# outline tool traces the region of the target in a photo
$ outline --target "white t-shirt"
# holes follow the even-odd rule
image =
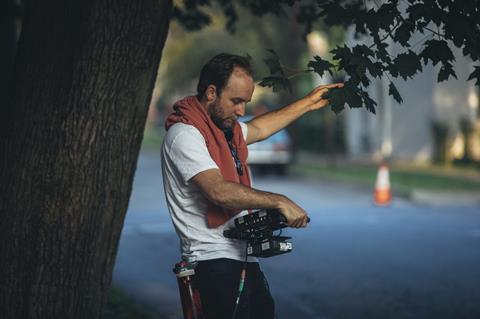
[[[177,123],[170,127],[165,136],[161,151],[163,181],[168,210],[177,233],[180,239],[181,252],[184,259],[197,261],[219,258],[227,258],[241,261],[245,259],[246,244],[242,241],[226,238],[222,235],[224,230],[234,226],[233,219],[247,213],[243,211],[223,225],[216,228],[208,228],[206,214],[208,205],[207,200],[197,186],[189,180],[202,171],[219,168],[209,154],[204,137],[194,126],[181,123]],[[244,138],[246,138],[248,129],[246,124],[240,123]],[[248,261],[257,261],[257,259],[249,256]]]

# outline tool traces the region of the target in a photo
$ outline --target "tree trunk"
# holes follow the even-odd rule
[[[7,116],[8,127],[2,134],[0,181],[0,318],[98,318],[109,287],[121,230],[127,208],[146,118],[147,110],[168,28],[172,5],[171,0],[114,1],[100,0],[70,1],[62,0],[28,1],[16,58],[11,102],[1,116]]]
[[[0,79],[0,112],[6,108],[7,101],[11,86],[12,69],[15,51],[16,41],[16,18],[17,10],[15,0],[4,0],[0,2]],[[0,128],[5,126],[3,115],[0,119]]]

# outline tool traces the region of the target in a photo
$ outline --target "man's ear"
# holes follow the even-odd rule
[[[211,84],[207,87],[206,92],[207,101],[210,102],[211,102],[215,101],[216,97],[216,86]]]

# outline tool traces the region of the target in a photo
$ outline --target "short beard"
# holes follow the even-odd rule
[[[219,103],[219,99],[217,99],[209,105],[208,108],[209,113],[212,120],[218,128],[219,128],[223,131],[232,129],[232,127],[226,126],[224,122],[225,122],[223,116],[224,116],[224,112],[222,108],[220,107]]]

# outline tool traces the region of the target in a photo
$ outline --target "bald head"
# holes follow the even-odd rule
[[[243,72],[246,75],[252,76],[252,72],[250,60],[250,57],[245,57],[224,53],[222,53],[215,56],[208,62],[203,67],[201,71],[199,81],[197,87],[197,92],[199,100],[203,98],[206,90],[209,85],[215,85],[217,95],[221,94],[223,90],[227,85],[231,75],[235,72],[239,75]]]

